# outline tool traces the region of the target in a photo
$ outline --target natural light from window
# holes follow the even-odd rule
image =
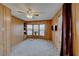
[[[45,24],[30,24],[32,25],[27,25],[27,35],[33,35],[40,36],[44,36],[45,34]]]

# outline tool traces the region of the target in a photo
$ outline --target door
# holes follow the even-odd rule
[[[4,6],[0,5],[0,56],[3,55],[3,26],[4,22],[3,15],[4,17],[3,7]]]
[[[10,27],[11,23],[10,25],[11,21],[11,13],[10,9],[9,9],[3,5],[1,3],[0,6],[0,53],[1,57],[3,55],[9,55],[10,51],[10,47],[11,49],[10,44],[10,36],[11,38],[10,33]]]

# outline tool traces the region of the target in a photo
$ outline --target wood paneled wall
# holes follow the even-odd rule
[[[72,5],[72,17],[73,21],[72,19],[73,23],[72,21],[73,29],[73,55],[74,55],[78,56],[79,54],[79,3],[75,4],[74,2]]]
[[[47,40],[52,40],[52,32],[51,28],[52,24],[52,20],[42,20],[38,21],[27,21],[26,24],[45,24],[45,36],[43,38]]]
[[[53,20],[52,25],[57,25],[57,31],[52,31],[52,38],[53,42],[56,47],[56,49],[57,47],[60,52],[61,46],[62,33],[61,30],[62,32],[62,24],[60,23],[61,19],[60,21],[59,18],[62,14],[62,9],[60,9],[52,19]]]
[[[13,16],[12,15],[11,28],[11,45],[14,46],[23,41],[24,37],[23,39],[24,35],[24,21]]]
[[[0,55],[9,55],[10,51],[10,32],[11,18],[11,10],[3,5],[1,3],[0,6]]]

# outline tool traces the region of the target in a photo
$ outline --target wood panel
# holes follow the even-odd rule
[[[11,31],[12,37],[11,35],[12,40],[11,38],[11,43],[12,47],[16,45],[22,41],[23,41],[24,37],[23,39],[24,35],[24,21],[13,16],[12,17],[11,27]]]
[[[78,54],[76,55],[79,55],[79,9],[79,3],[77,4],[76,5],[76,42],[73,44],[77,43],[75,44],[78,44],[77,46],[78,46],[77,50],[78,48],[77,52]]]
[[[0,55],[9,55],[10,51],[10,31],[11,17],[11,10],[3,5],[1,3],[0,6]]]
[[[43,38],[47,40],[52,40],[52,32],[51,28],[52,24],[52,20],[42,20],[38,21],[27,21],[26,24],[45,24],[45,36],[39,37],[42,38]],[[32,35],[32,37],[33,37],[33,36]]]
[[[73,3],[72,6],[72,13],[73,25],[72,23],[73,27],[73,55],[77,55],[75,56],[79,55],[79,4],[77,4]]]

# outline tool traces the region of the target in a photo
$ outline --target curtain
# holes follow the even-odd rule
[[[73,47],[72,40],[73,42],[72,37],[72,11],[71,13],[72,8],[71,10],[72,6],[71,8],[72,4],[70,3],[65,3],[64,5],[63,3],[62,14],[62,38],[61,49],[60,56],[72,56],[73,54],[73,48],[72,45]]]

